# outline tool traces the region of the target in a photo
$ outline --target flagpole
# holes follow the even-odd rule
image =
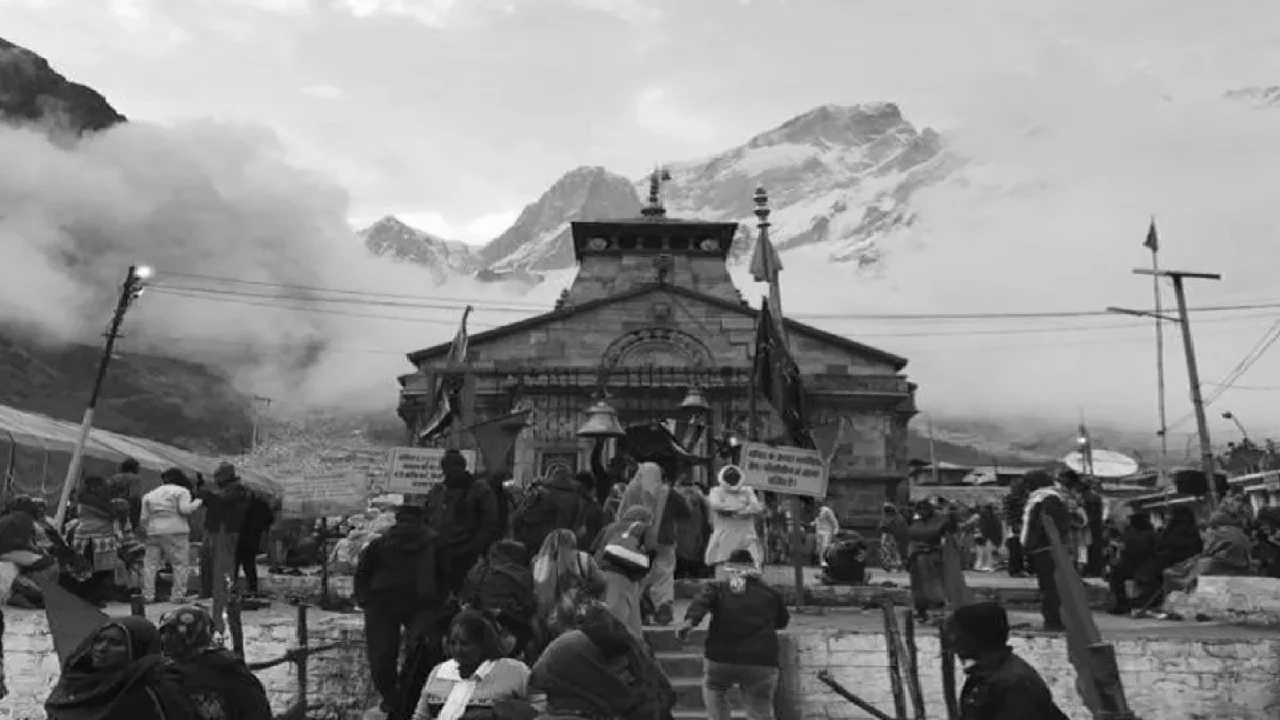
[[[1158,469],[1158,477],[1161,485],[1167,485],[1168,457],[1166,394],[1162,301],[1160,281],[1159,243],[1154,218],[1152,218],[1146,244],[1151,253],[1153,274],[1152,276],[1155,318],[1156,359],[1158,402],[1159,435],[1161,443],[1161,451]]]

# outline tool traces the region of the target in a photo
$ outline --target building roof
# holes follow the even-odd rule
[[[681,286],[655,282],[640,285],[628,291],[555,310],[469,336],[470,344],[477,345],[530,330],[619,302],[625,301],[660,290],[753,318],[758,315],[758,309],[748,305],[732,302]],[[792,333],[823,342],[851,353],[872,358],[890,365],[898,372],[907,366],[907,359],[880,349],[786,318],[786,327]],[[408,360],[416,366],[426,361],[447,356],[452,342],[446,342],[406,354]]]
[[[620,251],[630,254],[678,254],[714,257],[724,260],[728,255],[739,227],[737,223],[715,222],[654,216],[597,221],[576,221],[571,223],[575,257],[580,263],[589,253],[612,254]],[[599,239],[604,241],[599,248],[592,248],[592,242]]]

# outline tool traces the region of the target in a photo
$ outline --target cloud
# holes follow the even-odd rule
[[[411,226],[441,239],[459,241],[471,244],[482,244],[495,238],[512,225],[518,216],[519,211],[505,211],[486,214],[464,222],[452,222],[440,213],[432,211],[396,211],[388,213],[377,214],[361,213],[353,224],[357,227],[364,227],[382,215],[391,214]]]
[[[334,100],[342,98],[344,93],[341,89],[335,86],[327,84],[316,84],[303,87],[300,92],[304,95],[315,98],[325,100]]]
[[[662,10],[649,0],[569,0],[571,4],[589,10],[613,15],[625,21],[638,24],[651,24],[664,19],[665,15]]]
[[[301,168],[274,132],[258,126],[192,121],[164,126],[133,122],[84,139],[52,138],[30,128],[0,127],[0,156],[5,157],[5,172],[0,174],[0,266],[23,269],[0,283],[0,323],[51,340],[96,342],[126,267],[141,262],[158,269],[154,285],[128,316],[122,352],[158,351],[214,365],[234,374],[243,389],[275,397],[296,397],[320,405],[383,409],[395,398],[394,376],[409,369],[400,353],[448,339],[454,328],[456,307],[481,297],[498,303],[504,291],[463,280],[434,290],[424,269],[369,256],[349,230],[347,193],[327,177]],[[337,288],[360,292],[401,294],[405,307],[373,306],[348,293],[342,301],[301,287]],[[509,321],[512,315],[481,307],[475,319],[477,329]],[[192,274],[224,279],[200,280]]]
[[[665,87],[655,86],[641,91],[635,101],[635,120],[644,129],[655,134],[670,137],[692,144],[701,145],[717,139],[717,134],[713,125],[706,120],[681,108]]]
[[[429,26],[439,26],[451,19],[460,8],[461,0],[337,0],[337,4],[358,18],[386,15],[405,17]]]

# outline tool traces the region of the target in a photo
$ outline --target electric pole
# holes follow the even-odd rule
[[[1202,395],[1197,360],[1189,319],[1184,284],[1186,278],[1218,281],[1222,279],[1220,274],[1138,268],[1133,270],[1133,274],[1169,278],[1172,282],[1179,315],[1173,319],[1160,314],[1109,307],[1109,312],[1154,318],[1179,324],[1181,329],[1192,401],[1200,447],[1201,465],[1207,486],[1211,508],[1217,505],[1217,490],[1215,474],[1215,464]]]
[[[256,396],[252,397],[255,404],[252,418],[251,441],[250,451],[256,451],[259,445],[259,439],[260,419],[261,413],[267,411],[273,401],[270,397]]]
[[[94,413],[103,388],[109,366],[125,315],[132,305],[142,294],[145,282],[154,273],[150,267],[134,265],[129,268],[125,279],[121,286],[120,294],[107,330],[105,344],[99,362],[94,382],[67,470],[54,518],[54,526],[61,529],[64,522],[71,494],[78,481],[83,464],[83,456],[93,424]]]

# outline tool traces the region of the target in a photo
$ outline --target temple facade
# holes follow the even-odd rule
[[[559,465],[574,472],[587,466],[591,442],[577,436],[587,410],[601,396],[616,410],[623,425],[666,420],[695,388],[703,399],[703,477],[714,471],[710,438],[748,438],[753,404],[762,440],[781,435],[782,429],[765,399],[752,403],[750,379],[757,310],[748,304],[730,277],[727,262],[738,225],[666,218],[655,183],[642,217],[571,224],[578,274],[553,311],[470,336],[467,361],[449,364],[450,343],[429,347],[407,355],[416,371],[401,377],[400,413],[413,439],[432,413],[432,387],[445,374],[465,377],[461,424],[469,425],[531,408],[530,423],[515,443],[513,462],[519,481],[543,476]],[[834,444],[827,501],[847,526],[875,527],[884,501],[907,495],[907,422],[915,414],[914,387],[903,373],[906,359],[797,321],[785,322],[793,354],[803,374],[812,425],[840,429]]]

